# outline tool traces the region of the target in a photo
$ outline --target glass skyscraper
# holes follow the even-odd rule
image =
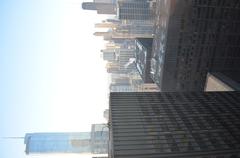
[[[26,145],[26,154],[43,153],[91,153],[91,136],[90,132],[80,132],[78,133],[33,133],[27,134],[26,133],[24,142]]]

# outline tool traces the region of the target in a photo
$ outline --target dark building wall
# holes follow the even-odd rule
[[[170,0],[165,3],[165,1],[157,1],[156,15],[160,14],[161,16],[156,16],[156,36],[154,40],[153,50],[156,52],[154,58],[157,60],[162,60],[162,64],[159,64],[157,70],[159,74],[152,77],[156,83],[157,83],[162,91],[203,91],[205,86],[206,76],[208,71],[231,71],[235,72],[239,69],[236,65],[240,62],[239,53],[239,34],[237,30],[240,26],[239,1],[230,0],[214,1],[195,0],[191,1],[174,0]]]
[[[231,158],[240,156],[240,107],[240,92],[211,92],[207,93],[199,92],[191,92],[179,93],[175,92],[149,93],[110,93],[110,135],[111,147],[110,156],[114,158],[157,158],[161,157],[166,158],[176,157],[184,158],[188,157],[195,158]]]

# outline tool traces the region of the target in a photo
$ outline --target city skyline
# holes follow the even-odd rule
[[[187,156],[207,155],[211,153],[213,158],[221,154],[223,149],[227,154],[233,150],[238,153],[239,144],[238,124],[232,124],[233,120],[239,120],[239,116],[234,110],[238,110],[239,92],[204,92],[208,91],[232,91],[240,89],[239,48],[240,37],[239,32],[240,1],[232,0],[211,1],[199,0],[188,1],[176,0],[96,0],[89,2],[82,0],[45,0],[41,1],[23,0],[4,0],[0,8],[1,12],[0,41],[0,90],[0,123],[3,129],[0,133],[0,157],[48,157],[52,158],[61,157],[97,157],[102,154],[110,153],[109,157],[132,157]],[[212,140],[213,132],[216,140]],[[226,134],[229,139],[225,139]],[[181,136],[179,140],[179,131]]]
[[[91,123],[101,123],[105,121],[102,115],[104,110],[108,105],[108,90],[107,85],[108,76],[104,67],[105,63],[100,57],[100,50],[104,46],[104,42],[100,39],[93,36],[95,29],[93,24],[99,22],[108,17],[96,15],[94,12],[89,12],[81,10],[81,0],[49,0],[39,1],[23,0],[19,1],[13,0],[9,1],[1,1],[1,12],[0,16],[1,20],[0,32],[1,36],[0,53],[0,70],[1,74],[0,91],[0,122],[1,126],[0,137],[15,136],[22,136],[26,133],[37,132],[78,132],[91,131]],[[0,157],[8,158],[17,157],[21,158],[42,157],[38,155],[26,156],[24,152],[24,147],[23,140],[0,139]],[[43,157],[78,157],[73,154],[63,156],[59,155],[47,155]],[[100,83],[85,84],[88,82],[95,79],[97,74]],[[82,78],[82,72],[90,78]],[[91,65],[87,71],[86,65]],[[96,88],[93,93],[92,88]],[[90,99],[95,95],[95,99]],[[95,47],[92,47],[92,41]]]

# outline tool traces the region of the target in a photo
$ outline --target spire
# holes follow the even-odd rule
[[[3,139],[24,139],[24,137],[0,137]]]

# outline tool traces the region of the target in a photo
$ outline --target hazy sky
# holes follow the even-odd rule
[[[81,0],[1,0],[0,3],[0,101],[0,137],[11,136],[24,136],[25,133],[36,132],[68,132],[90,131],[90,124],[104,122],[103,114],[103,110],[108,107],[108,90],[107,75],[104,62],[100,57],[100,51],[104,46],[102,39],[92,36],[95,30],[94,23],[99,22],[106,17],[97,15],[95,11],[85,11],[81,10]],[[48,156],[25,156],[24,149],[23,140],[7,140],[0,138],[0,158],[7,158],[40,157],[50,157]],[[58,158],[65,157],[57,155]],[[77,155],[70,157],[79,157]]]

